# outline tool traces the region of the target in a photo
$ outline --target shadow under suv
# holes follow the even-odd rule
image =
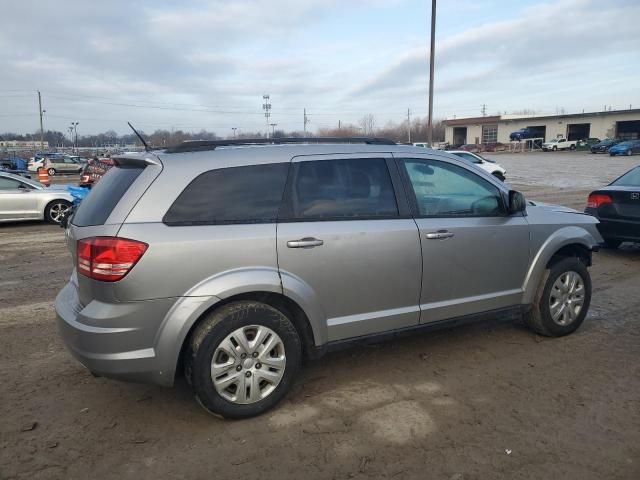
[[[540,335],[559,336],[573,332],[584,320],[591,298],[590,265],[592,252],[601,241],[594,218],[563,207],[533,204],[491,175],[450,154],[376,139],[275,139],[282,144],[257,145],[250,141],[190,142],[171,149],[116,157],[114,166],[91,191],[71,218],[65,233],[75,266],[70,280],[55,299],[60,332],[71,353],[94,374],[170,386],[181,368],[203,406],[210,411],[233,419],[260,414],[277,403],[289,389],[304,357],[314,357],[347,342],[420,329],[452,321],[519,315]]]

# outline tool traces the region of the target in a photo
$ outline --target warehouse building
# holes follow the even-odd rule
[[[510,143],[509,136],[511,132],[527,127],[539,131],[539,137],[546,141],[563,136],[569,140],[581,140],[591,138],[600,138],[640,139],[640,109],[628,109],[630,110],[607,111],[588,113],[540,116],[505,115],[452,119],[445,120],[445,141],[452,145],[488,143]]]

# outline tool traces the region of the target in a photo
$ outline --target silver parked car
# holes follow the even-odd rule
[[[521,316],[534,331],[547,336],[568,335],[580,326],[589,308],[591,252],[602,242],[594,218],[563,207],[526,203],[521,193],[509,191],[503,182],[452,154],[375,139],[310,140],[276,139],[281,145],[242,145],[252,141],[190,142],[168,150],[120,156],[71,217],[66,233],[75,266],[69,282],[59,294],[55,302],[61,334],[72,354],[94,374],[170,386],[179,371],[184,371],[201,404],[211,412],[235,418],[260,414],[280,401],[291,386],[303,357],[313,358],[350,341],[403,333],[417,334],[420,329],[454,321]]]
[[[45,187],[40,183],[15,174],[0,172],[0,222],[9,222],[29,220],[44,220],[50,223],[60,223],[61,219],[71,208],[73,198],[66,189],[55,187]]]

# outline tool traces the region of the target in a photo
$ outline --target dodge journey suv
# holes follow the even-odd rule
[[[590,257],[601,241],[594,218],[563,207],[531,203],[493,176],[448,153],[373,139],[280,139],[261,141],[188,142],[170,149],[115,157],[113,166],[80,205],[68,222],[65,235],[75,265],[71,278],[56,299],[59,330],[70,352],[95,375],[171,386],[179,373],[184,373],[202,405],[211,412],[234,419],[258,414],[277,404],[290,389],[303,358],[313,358],[348,342],[403,333],[416,334],[421,328],[473,319],[521,316],[536,333],[549,336],[567,335],[578,328],[587,314],[591,298]]]

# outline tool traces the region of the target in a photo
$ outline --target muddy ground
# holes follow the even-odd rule
[[[224,421],[207,414],[194,402],[192,393],[182,380],[174,390],[94,378],[66,352],[56,332],[52,301],[70,274],[70,259],[64,247],[62,229],[35,223],[0,226],[0,479],[137,478],[349,479],[353,478],[428,479],[640,479],[640,245],[625,244],[619,251],[604,250],[594,256],[592,307],[584,324],[574,335],[554,340],[530,334],[520,323],[489,322],[424,334],[380,345],[355,347],[307,364],[289,397],[276,409],[260,417],[242,421]],[[494,156],[508,169],[508,178],[530,198],[582,208],[589,190],[616,177],[636,161],[575,153]]]

